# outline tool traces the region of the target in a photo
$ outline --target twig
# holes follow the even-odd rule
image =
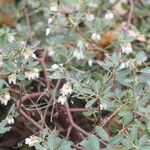
[[[69,126],[68,129],[66,137],[67,141],[69,139],[69,135],[70,135],[72,128],[72,126]]]
[[[40,63],[44,74],[45,80],[45,82],[47,86],[47,88],[50,94],[50,88],[51,90],[50,85],[50,81],[48,77],[48,74],[46,68],[47,68],[45,63],[45,59],[47,54],[47,50],[45,48],[42,56],[42,57],[38,59]]]
[[[43,127],[29,116],[21,109],[18,110],[21,115],[26,119],[40,130],[43,130]]]
[[[102,122],[101,127],[104,127],[111,118],[116,115],[123,106],[122,105],[116,109],[106,120],[103,121],[105,122]]]
[[[28,12],[28,5],[27,0],[24,0],[25,4],[24,11],[25,19],[28,27],[29,37],[30,42],[33,42],[33,39],[31,27],[30,20]]]
[[[70,112],[86,112],[90,110],[90,108],[70,108]],[[66,108],[60,106],[59,108],[64,111],[66,111]],[[97,107],[95,108],[91,108],[91,110],[99,111],[97,110],[100,108]]]
[[[127,23],[127,28],[128,30],[131,23],[132,16],[133,14],[134,4],[133,0],[130,0],[130,10]]]
[[[75,26],[73,22],[71,21],[73,20],[70,16],[68,17],[67,18],[68,22],[72,25],[76,27],[77,28],[76,29],[83,38],[88,42],[92,44],[94,50],[96,48],[98,50],[102,52],[106,52],[105,53],[107,52],[103,49],[99,47],[97,47],[97,45],[91,40],[82,33],[79,28]]]
[[[90,136],[91,134],[87,132],[76,124],[73,120],[72,115],[70,111],[70,110],[67,100],[65,104],[66,110],[66,112],[69,119],[69,121],[72,127],[76,129],[86,136]]]

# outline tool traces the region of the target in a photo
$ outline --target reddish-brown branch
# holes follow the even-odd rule
[[[129,29],[129,25],[130,26],[133,13],[134,8],[134,4],[133,0],[129,0],[130,2],[130,10],[127,23],[127,29]]]
[[[70,108],[70,112],[86,112],[90,110],[89,108]],[[66,111],[66,108],[60,106],[60,109],[64,111]],[[99,108],[91,108],[91,110],[98,111]]]
[[[50,85],[50,81],[48,77],[48,73],[46,68],[47,68],[45,63],[45,59],[47,54],[47,50],[45,48],[42,56],[42,57],[38,59],[40,63],[44,74],[45,82],[47,86],[48,91],[50,92],[50,88],[51,90]]]
[[[27,0],[24,0],[25,4],[24,11],[25,19],[28,27],[29,37],[30,42],[34,41],[33,40],[31,27],[30,20],[28,12],[28,7]]]
[[[66,100],[65,106],[66,108],[66,112],[69,119],[69,121],[72,127],[76,129],[86,136],[90,136],[91,134],[87,132],[76,124],[73,119],[72,116],[71,111],[70,113],[70,108],[68,103]]]
[[[102,122],[101,127],[104,127],[111,118],[117,114],[122,107],[122,105],[116,109],[106,120],[103,121],[105,122]]]
[[[42,96],[47,96],[46,93],[42,92],[36,92],[38,93],[33,93],[24,95],[21,99],[21,103],[23,103],[28,100],[34,98]]]
[[[32,124],[40,130],[43,130],[43,127],[29,116],[21,109],[18,110],[21,115]]]

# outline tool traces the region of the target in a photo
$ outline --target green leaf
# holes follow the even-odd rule
[[[96,126],[96,131],[99,137],[100,137],[104,140],[109,141],[109,135],[107,133],[102,127]]]
[[[100,90],[101,86],[101,82],[99,80],[95,83],[94,90],[94,91],[98,93]]]
[[[10,127],[6,127],[7,123],[5,121],[1,121],[3,122],[0,122],[0,134],[2,134],[10,130],[12,128]]]
[[[89,94],[90,95],[94,95],[95,93],[90,89],[86,88],[82,88],[81,90],[80,88],[80,93]]]
[[[150,74],[150,67],[146,67],[148,68],[141,69],[140,72],[148,74]]]
[[[141,60],[145,60],[146,59],[146,55],[145,55],[144,51],[141,51],[137,53],[136,56],[136,60],[137,62],[141,62]]]
[[[121,110],[119,114],[122,118],[121,119],[122,124],[127,125],[133,120],[133,112],[132,112],[129,110]]]
[[[19,72],[17,75],[18,79],[21,81],[23,81],[25,78],[25,74],[24,76],[23,72]]]
[[[121,141],[123,137],[123,135],[119,133],[120,134],[118,134],[110,139],[110,143],[113,144],[120,144]]]
[[[83,115],[88,117],[89,116],[90,116],[96,113],[96,111],[91,109],[92,110],[86,111],[88,112],[83,112]]]
[[[54,136],[56,135],[49,135],[48,138],[48,146],[49,150],[71,150],[71,147],[72,143],[63,139],[59,139],[61,138]]]
[[[36,150],[45,150],[45,149],[42,145],[38,144],[35,144],[34,146]]]
[[[62,79],[66,77],[63,73],[56,72],[54,73],[48,77],[51,79]]]
[[[88,101],[85,106],[85,108],[90,108],[96,101],[96,99],[91,99],[93,100]]]
[[[115,133],[119,132],[118,131],[117,125],[113,124],[109,124],[109,128],[111,132]]]
[[[98,139],[95,135],[91,135],[88,139],[83,140],[80,144],[81,145],[85,148],[87,149],[85,150],[100,150],[100,144]]]
[[[124,139],[123,137],[122,142],[122,143],[127,149],[131,149],[133,147],[131,143],[128,139]]]

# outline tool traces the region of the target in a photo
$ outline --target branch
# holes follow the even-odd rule
[[[27,0],[24,0],[25,4],[24,11],[25,19],[28,27],[29,37],[30,42],[33,42],[33,39],[31,27],[30,20],[28,12],[28,5]]]
[[[87,132],[76,124],[73,119],[72,116],[72,114],[71,114],[69,106],[67,100],[65,104],[66,110],[66,112],[69,119],[69,121],[72,127],[76,129],[86,136],[90,136],[91,134]]]
[[[130,10],[127,23],[127,28],[128,30],[131,23],[132,16],[133,14],[134,4],[133,0],[130,0]]]

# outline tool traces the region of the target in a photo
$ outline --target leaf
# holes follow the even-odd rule
[[[88,112],[83,112],[83,115],[88,117],[89,116],[90,116],[96,113],[96,111],[91,109],[92,110],[86,111]]]
[[[85,106],[85,108],[90,108],[96,101],[96,99],[91,99],[93,100],[88,101]]]
[[[137,53],[136,56],[136,60],[137,62],[141,62],[141,60],[146,60],[146,56],[144,52],[145,51],[141,51]]]
[[[23,72],[19,72],[17,75],[18,79],[22,81],[25,79],[25,74],[24,76]]]
[[[140,72],[148,74],[150,74],[150,67],[146,67],[148,68],[141,69]]]
[[[51,79],[62,79],[66,77],[63,73],[57,72],[54,73],[48,77]]]
[[[94,91],[98,93],[100,90],[101,86],[101,82],[99,80],[95,83],[94,90]]]
[[[71,150],[71,147],[72,143],[63,139],[59,139],[61,138],[54,136],[56,135],[49,135],[48,138],[48,146],[49,150]]]
[[[128,110],[122,110],[122,112],[121,110],[119,114],[122,118],[121,119],[122,124],[127,125],[133,120],[133,112],[132,112]]]
[[[131,149],[132,147],[132,146],[131,142],[127,139],[122,138],[124,139],[122,139],[122,143],[127,149]]]
[[[104,140],[109,141],[109,135],[107,133],[102,127],[96,126],[96,131],[99,137],[100,137]]]
[[[117,125],[113,124],[109,124],[109,129],[112,131],[110,132],[117,133],[118,131]]]
[[[10,130],[12,128],[10,127],[6,127],[7,123],[5,121],[1,121],[3,122],[0,122],[0,134],[2,134]]]
[[[36,150],[45,150],[45,149],[42,145],[38,144],[35,144],[34,146]]]
[[[100,144],[98,139],[95,135],[91,135],[88,139],[83,140],[80,144],[81,145],[85,148],[87,149],[85,150],[100,150]]]
[[[119,133],[120,134],[118,134],[110,139],[110,143],[113,144],[120,144],[121,141],[123,137],[123,135]]]
[[[81,90],[80,88],[80,93],[89,94],[90,95],[94,95],[95,93],[90,89],[86,88],[82,88]]]

